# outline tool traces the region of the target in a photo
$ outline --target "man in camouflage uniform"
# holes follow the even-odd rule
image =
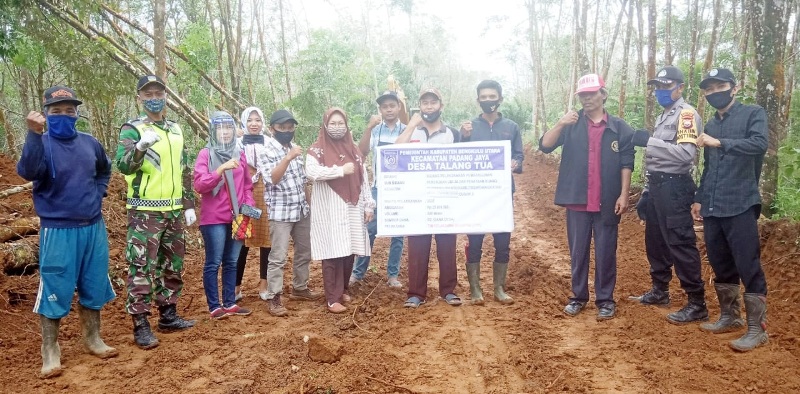
[[[148,75],[141,78],[137,85],[137,101],[144,107],[145,115],[122,125],[115,161],[118,168],[125,176],[128,185],[126,205],[129,223],[127,237],[126,258],[129,264],[126,310],[133,317],[135,342],[141,349],[150,349],[158,346],[158,340],[152,333],[148,319],[151,303],[154,297],[160,313],[158,324],[159,330],[168,332],[192,327],[195,322],[182,319],[176,313],[176,303],[183,286],[182,276],[185,247],[183,222],[180,216],[183,211],[186,226],[192,225],[196,220],[192,190],[192,175],[180,125],[164,118],[164,110],[166,102],[166,86],[158,76]]]
[[[697,136],[702,133],[701,117],[696,110],[683,100],[684,77],[681,71],[673,66],[664,66],[648,84],[654,86],[656,98],[664,110],[657,120],[652,138],[643,130],[638,130],[633,143],[646,147],[645,165],[648,179],[647,187],[637,207],[640,218],[646,221],[645,241],[652,282],[652,289],[633,299],[645,305],[670,305],[669,288],[673,267],[683,289],[687,293],[688,303],[681,309],[667,315],[668,322],[679,324],[708,320],[708,313],[704,297],[704,283],[701,276],[701,265],[691,213],[696,187],[691,175],[697,152]]]

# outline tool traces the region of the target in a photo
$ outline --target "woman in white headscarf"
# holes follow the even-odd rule
[[[271,248],[267,210],[267,204],[265,200],[265,184],[262,178],[258,158],[264,156],[263,152],[265,144],[270,138],[266,131],[263,113],[258,107],[248,107],[241,114],[241,124],[245,131],[239,141],[242,149],[247,160],[249,173],[252,178],[253,188],[253,194],[256,204],[255,206],[263,211],[260,219],[253,221],[252,237],[246,239],[244,245],[241,249],[237,262],[236,295],[237,300],[242,298],[241,286],[248,254],[250,248],[259,248],[260,272],[260,278],[258,290],[261,298],[266,300],[267,288],[267,274],[268,258]]]

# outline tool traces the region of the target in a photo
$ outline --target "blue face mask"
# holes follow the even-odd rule
[[[144,109],[151,113],[160,113],[164,109],[166,102],[166,98],[153,98],[155,99],[143,100]]]
[[[77,130],[75,126],[78,119],[77,116],[58,114],[53,115],[47,115],[46,118],[48,133],[52,137],[60,139],[67,139],[72,138],[77,135]]]
[[[677,100],[672,100],[672,94],[676,89],[680,87],[680,85],[677,85],[671,89],[656,89],[654,92],[658,102],[661,106],[665,108],[669,107],[674,104]]]

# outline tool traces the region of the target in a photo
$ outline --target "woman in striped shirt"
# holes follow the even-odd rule
[[[331,108],[325,113],[317,140],[309,149],[306,160],[306,174],[313,182],[313,191],[311,199],[311,247],[313,260],[322,260],[323,280],[328,310],[333,313],[343,313],[347,308],[342,304],[350,301],[350,296],[346,294],[348,278],[352,270],[355,256],[370,256],[370,249],[366,225],[373,217],[375,202],[371,195],[366,168],[361,153],[355,144],[347,123],[347,116],[341,108]]]

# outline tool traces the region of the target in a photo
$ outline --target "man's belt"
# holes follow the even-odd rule
[[[673,179],[692,179],[691,175],[687,173],[685,174],[678,174],[659,172],[650,172],[646,175],[650,181],[656,183],[662,182]]]
[[[182,199],[180,198],[172,200],[173,199],[147,199],[131,198],[127,198],[126,204],[136,207],[150,207],[154,208],[163,207],[170,207],[176,205],[182,205]]]

